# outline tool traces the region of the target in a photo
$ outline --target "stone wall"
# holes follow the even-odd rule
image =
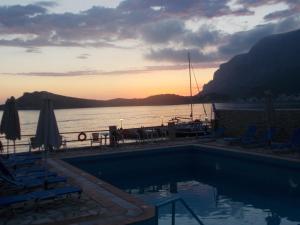
[[[248,125],[256,125],[258,129],[258,133],[263,132],[268,126],[268,120],[266,112],[263,110],[258,109],[254,110],[245,109],[241,110],[228,110],[225,109],[221,110],[217,110],[216,115],[218,126],[227,128],[225,135],[232,136],[237,136],[243,134]],[[279,139],[284,139],[290,136],[293,130],[300,127],[300,109],[279,109],[272,112],[272,126],[278,128],[278,133],[277,135]]]

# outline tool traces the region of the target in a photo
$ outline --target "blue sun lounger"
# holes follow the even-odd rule
[[[216,138],[220,138],[223,137],[225,132],[225,128],[223,127],[219,127],[221,128],[218,128],[215,130],[210,134],[205,135],[201,136],[198,137],[199,140],[210,140],[212,141],[218,139]]]
[[[24,195],[20,195],[8,196],[0,197],[0,206],[1,208],[6,207],[20,203],[29,202],[27,201],[31,200],[31,197],[29,195],[25,194]]]
[[[29,175],[29,176],[34,173],[41,173],[47,171],[47,169],[42,166],[38,165],[35,166],[22,168],[20,169],[13,170],[13,174],[16,176],[25,176]]]
[[[10,161],[15,162],[13,161],[19,162],[17,161],[32,160],[41,160],[43,157],[41,155],[27,154],[21,154],[17,153],[15,154],[11,154],[6,157],[1,156],[3,160],[8,162]]]
[[[256,126],[252,125],[251,125],[247,127],[247,129],[244,134],[240,137],[228,137],[224,138],[224,141],[229,144],[244,144],[251,143],[254,139],[255,141],[256,130],[257,130]]]
[[[6,183],[18,189],[28,189],[40,187],[45,187],[47,188],[49,184],[65,183],[67,180],[67,178],[62,176],[51,176],[35,178],[25,178],[20,180],[16,179],[11,179],[7,177],[3,176],[0,176],[0,179],[4,181]]]
[[[36,160],[32,159],[28,159],[16,160],[6,160],[4,161],[1,159],[4,164],[10,167],[12,167],[16,168],[21,166],[32,165],[36,163]]]
[[[271,146],[272,149],[293,149],[300,150],[300,128],[298,128],[294,130],[290,138],[287,142],[283,143],[272,143]]]
[[[243,147],[255,148],[256,147],[266,147],[270,146],[273,141],[277,131],[276,128],[272,127],[264,131],[260,137],[251,139],[246,142],[242,143]]]
[[[67,178],[66,177],[58,176],[52,176],[55,175],[51,172],[45,171],[44,177],[42,174],[38,174],[37,177],[31,176],[25,176],[17,177],[12,173],[10,171],[6,166],[1,163],[0,164],[0,170],[1,172],[0,179],[9,184],[20,189],[32,188],[37,187],[43,186],[47,187],[47,185],[52,184],[63,182],[66,182]]]
[[[38,191],[30,193],[30,197],[31,195],[35,200],[39,201],[40,200],[44,200],[48,199],[57,198],[70,195],[76,193],[80,196],[82,192],[83,191],[79,188],[70,186],[65,186],[67,187],[56,188],[48,190]]]
[[[14,162],[22,161],[27,160],[41,160],[43,157],[39,155],[29,154],[17,154],[13,155],[10,155],[6,160]]]
[[[198,137],[198,141],[201,143],[205,143],[215,141],[219,138],[220,138],[224,137],[225,129],[226,128],[220,127],[222,128],[218,128],[211,133],[206,135],[200,136]]]
[[[38,165],[38,161],[40,161],[35,159],[30,159],[14,160],[4,160],[4,159],[0,157],[0,164],[5,165],[5,166],[10,168],[14,170],[22,169],[32,167]]]
[[[6,176],[11,177],[9,178],[14,179],[16,178],[21,179],[22,177],[27,178],[25,177],[37,178],[41,178],[47,176],[56,176],[57,174],[48,170],[40,165],[35,165],[35,164],[29,167],[24,167],[16,169],[12,167],[12,168],[5,164],[4,164],[2,159],[0,159],[0,170]]]
[[[48,171],[44,168],[40,167],[30,168],[22,168],[22,170],[17,171],[13,171],[0,160],[0,170],[6,177],[10,177],[12,179],[17,179],[15,178],[21,179],[22,177],[26,178],[27,177],[36,177],[51,176],[55,176],[56,174],[56,173]]]
[[[68,186],[70,187],[65,187],[52,189],[48,190],[31,192],[25,194],[19,195],[0,197],[0,208],[4,208],[12,206],[16,204],[26,203],[26,202],[30,201],[39,202],[44,200],[48,200],[55,199],[66,196],[70,196],[72,194],[78,194],[78,198],[79,196],[80,198],[82,191],[80,188],[76,187]]]
[[[37,157],[41,157],[39,154],[41,153],[37,154],[33,154],[32,152],[18,152],[20,153],[16,153],[15,156],[28,157],[34,157],[32,158]]]
[[[39,172],[35,172],[27,174],[23,175],[25,174],[14,174],[16,180],[22,180],[30,178],[42,178],[47,176],[51,177],[53,176],[57,176],[57,173],[50,171],[43,171]]]
[[[30,152],[19,152],[21,153],[17,152],[19,153],[13,153],[15,154],[10,153],[9,155],[0,155],[0,159],[1,157],[4,161],[7,160],[21,160],[28,159],[39,160],[43,158],[41,153],[34,153],[34,154]]]

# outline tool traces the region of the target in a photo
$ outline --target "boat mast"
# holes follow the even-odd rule
[[[190,98],[191,102],[190,107],[191,110],[190,115],[191,120],[193,121],[193,101],[192,96],[193,98],[192,93],[192,85],[191,70],[191,63],[190,58],[190,54],[188,51],[188,58],[189,66],[189,70],[190,86]]]

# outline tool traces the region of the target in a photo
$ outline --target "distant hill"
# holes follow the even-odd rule
[[[217,97],[219,99],[233,99],[247,97],[258,97],[262,96],[266,90],[271,90],[274,95],[285,94],[287,95],[300,94],[300,30],[269,36],[261,40],[253,46],[249,52],[245,54],[238,55],[234,57],[226,63],[222,64],[218,70],[215,73],[212,81],[203,86],[203,91],[198,95],[203,99],[213,99]]]
[[[135,106],[168,105],[183,104],[190,103],[190,97],[176,95],[170,94],[166,94],[151,96],[146,98],[138,99],[124,99],[120,98],[108,100],[95,100],[78,98],[59,95],[52,93],[43,91],[41,92],[25,93],[20,97],[16,99],[17,103],[18,109],[29,110],[34,110],[40,109],[44,98],[50,98],[53,102],[54,108],[58,109],[79,108],[101,107],[124,106]],[[3,109],[3,104],[0,108]]]

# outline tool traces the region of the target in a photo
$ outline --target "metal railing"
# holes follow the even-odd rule
[[[176,204],[176,202],[180,202],[193,217],[198,223],[200,225],[204,225],[204,224],[199,218],[196,214],[181,197],[176,197],[174,198],[168,199],[162,202],[156,204],[155,207],[155,224],[158,225],[159,219],[158,212],[159,214],[159,208],[167,205],[171,204],[172,208],[171,210],[172,216],[171,224],[174,225],[175,225]]]
[[[78,147],[89,146],[91,142],[92,138],[92,133],[107,133],[110,131],[106,130],[83,130],[85,131],[81,131],[61,132],[60,134],[62,137],[62,143],[63,143],[62,147],[73,147],[71,148]],[[5,148],[9,147],[11,151],[14,146],[18,149],[16,150],[24,151],[29,149],[32,147],[31,138],[35,137],[35,134],[26,134],[22,135],[21,140],[16,140],[15,144],[11,141],[10,140],[8,145],[7,141],[3,135],[0,136],[0,141],[2,142],[3,148],[7,149]],[[78,140],[78,135],[82,132],[84,132],[86,136],[86,139],[82,141]],[[1,152],[5,154],[5,151]]]
[[[167,140],[170,138],[175,138],[170,136],[169,131],[170,131],[168,126],[148,126],[146,127],[133,128],[123,129],[117,129],[121,137],[121,138],[117,140],[118,144],[125,144],[134,142],[141,143],[158,141]],[[89,130],[77,131],[61,132],[60,134],[62,138],[62,148],[69,148],[88,147],[94,145],[92,134],[95,133],[99,133],[101,137],[101,142],[97,143],[103,146],[112,144],[110,142],[111,138],[110,135],[109,130],[105,129],[97,130]],[[9,145],[3,135],[0,135],[0,141],[2,142],[3,148],[9,149],[16,148],[17,152],[21,152],[26,151],[33,149],[34,150],[32,139],[36,136],[33,134],[23,134],[21,140],[16,140],[15,145],[10,140]],[[79,140],[79,136],[81,132],[84,132],[85,136],[84,140]],[[3,149],[2,153],[7,152]],[[211,125],[208,126],[211,127]]]
[[[66,137],[66,135],[70,135],[73,134],[75,135],[80,133],[81,131],[72,131],[70,132],[61,132],[60,135],[64,137]],[[98,133],[104,132],[108,132],[108,130],[89,130],[85,131],[86,130],[82,131],[82,132],[87,133],[93,133],[100,132]],[[22,134],[22,137],[21,142],[23,138],[28,138],[35,137],[35,134]],[[67,142],[77,142],[80,140],[76,139],[68,139]],[[28,145],[28,143],[19,143],[21,144],[16,144],[16,146],[21,146]],[[5,140],[5,136],[4,135],[0,135],[0,139]],[[91,138],[88,138],[84,141],[88,141],[92,139]],[[12,146],[14,145],[10,145],[8,146]],[[18,141],[17,139],[16,141]]]
[[[102,130],[85,130],[79,131],[61,132],[60,134],[62,138],[62,144],[63,142],[62,148],[72,148],[93,146],[97,143],[103,146],[110,145],[110,135],[109,130],[100,129]],[[145,142],[149,140],[158,140],[158,139],[162,140],[162,137],[166,138],[166,134],[158,134],[158,130],[160,126],[153,126],[149,127],[135,128],[122,129],[118,129],[118,132],[123,132],[122,137],[118,142],[118,144],[121,144],[135,142]],[[9,145],[4,135],[0,135],[0,140],[2,143],[4,149],[8,147],[11,151],[15,146],[18,151],[25,151],[29,149],[34,149],[33,146],[32,139],[36,136],[33,134],[25,134],[21,136],[21,140],[16,140],[14,145],[12,141],[9,141]],[[132,131],[142,129],[146,133],[143,135],[139,135],[135,137],[129,137],[128,132]],[[96,133],[100,134],[98,142],[93,139],[92,134]],[[83,132],[85,137],[83,140],[79,140],[79,135]],[[6,151],[1,152],[5,153]],[[164,128],[166,129],[166,125]]]
[[[241,102],[215,103],[215,106],[217,110],[250,110],[263,111],[266,109],[266,105],[265,101],[261,101],[261,102],[252,103],[248,102]],[[300,110],[300,103],[299,101],[295,102],[282,102],[274,101],[273,104],[274,109],[277,110],[288,110],[293,109]]]

